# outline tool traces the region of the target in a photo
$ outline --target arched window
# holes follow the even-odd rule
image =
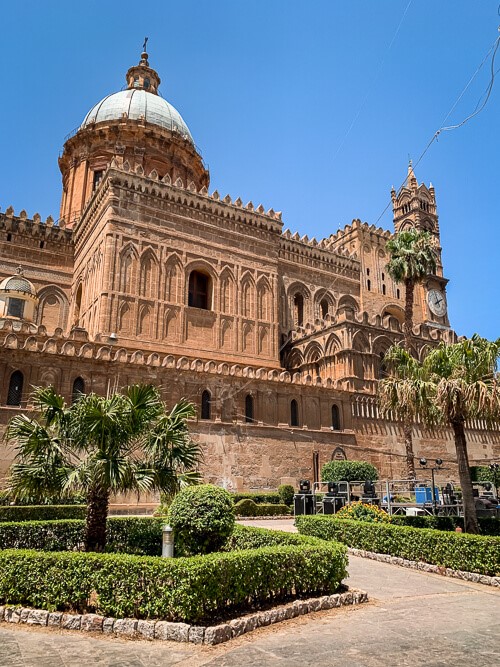
[[[211,395],[208,390],[204,390],[201,397],[201,419],[206,420],[211,420]]]
[[[367,280],[367,288],[369,292],[371,289],[371,281],[369,280]]]
[[[383,283],[382,288],[383,295],[386,295],[386,285],[384,284]]]
[[[82,377],[78,377],[73,381],[72,396],[72,403],[76,402],[85,392],[85,383]]]
[[[251,394],[247,394],[245,401],[245,421],[248,423],[254,423],[254,402],[253,398]]]
[[[400,290],[398,287],[396,290],[396,295],[397,299],[400,299]]]
[[[321,300],[320,305],[321,316],[324,320],[329,311],[329,305],[328,300],[325,298]]]
[[[188,305],[192,307],[208,310],[210,309],[211,285],[211,281],[209,276],[198,271],[191,271],[189,278]]]
[[[293,426],[299,426],[299,421],[298,404],[296,400],[294,399],[293,398],[290,404],[290,425]]]
[[[341,430],[341,426],[340,411],[338,406],[334,404],[333,404],[331,409],[332,429],[337,431]]]
[[[17,370],[12,373],[10,378],[8,391],[7,398],[7,405],[12,406],[20,406],[21,404],[22,395],[24,379],[23,375],[21,371]]]
[[[302,326],[304,318],[304,299],[301,293],[297,293],[294,297],[294,321],[297,326]]]

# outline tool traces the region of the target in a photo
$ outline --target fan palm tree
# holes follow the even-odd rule
[[[412,345],[413,325],[414,299],[415,286],[427,276],[436,272],[438,254],[430,232],[413,229],[405,231],[401,231],[388,241],[386,246],[390,256],[386,269],[393,280],[398,283],[404,283],[405,289],[405,317],[403,329],[404,337],[404,347],[410,354]],[[415,480],[416,476],[415,471],[412,435],[413,423],[409,417],[403,417],[403,428],[408,479]]]
[[[201,448],[190,439],[186,420],[195,415],[195,407],[183,399],[168,412],[155,387],[148,385],[134,385],[108,397],[93,394],[81,395],[75,403],[68,407],[52,387],[35,389],[32,400],[39,414],[38,420],[20,414],[13,418],[8,425],[6,436],[14,445],[16,452],[15,462],[11,467],[10,487],[16,497],[38,500],[61,497],[70,492],[79,491],[85,494],[87,502],[85,545],[86,551],[102,551],[106,543],[106,525],[110,495],[114,493],[135,491],[140,492],[159,491],[171,494],[176,492],[182,484],[199,483],[200,477],[196,468],[201,459]]]
[[[459,476],[463,499],[465,528],[467,532],[478,533],[478,527],[468,458],[465,425],[469,419],[481,419],[491,423],[500,419],[500,380],[498,374],[498,364],[500,357],[500,339],[492,342],[475,335],[470,339],[464,339],[452,345],[442,343],[428,354],[422,363],[415,359],[404,349],[399,346],[391,346],[385,357],[391,375],[379,382],[379,398],[383,415],[404,418],[421,418],[428,426],[441,425],[453,429]]]

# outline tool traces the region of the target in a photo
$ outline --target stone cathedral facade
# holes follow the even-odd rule
[[[386,271],[386,243],[392,233],[356,220],[330,237],[319,240],[285,230],[280,212],[209,191],[209,174],[185,122],[175,108],[157,93],[161,80],[143,52],[139,64],[127,70],[125,90],[107,96],[89,111],[76,133],[67,140],[59,161],[62,177],[62,197],[59,221],[8,209],[0,215],[0,430],[18,410],[29,410],[29,387],[52,383],[70,402],[79,391],[105,393],[136,381],[158,384],[169,404],[186,396],[199,407],[191,432],[204,444],[206,480],[234,488],[270,488],[317,474],[317,467],[334,457],[372,460],[384,476],[401,477],[405,465],[400,425],[379,418],[375,396],[377,381],[384,372],[382,358],[389,345],[402,339],[405,288],[392,282]],[[440,340],[455,341],[446,310],[446,282],[441,265],[415,293],[414,353],[419,356]],[[434,187],[419,184],[410,164],[406,184],[392,195],[395,231],[412,227],[428,229],[441,246]],[[415,456],[440,457],[454,467],[454,449],[451,434],[444,430],[428,432],[415,425]],[[500,455],[500,437],[476,422],[469,428],[470,463],[486,462]],[[0,476],[4,476],[13,453],[2,447]]]

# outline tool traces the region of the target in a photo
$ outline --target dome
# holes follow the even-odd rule
[[[187,126],[178,111],[163,98],[155,94],[142,89],[136,89],[132,88],[109,95],[94,106],[88,113],[80,127],[82,129],[94,124],[108,121],[128,119],[133,120],[141,120],[147,123],[161,127],[178,134],[194,145],[193,139]]]
[[[4,279],[0,284],[0,292],[18,292],[26,294],[36,298],[36,290],[33,284],[28,280],[21,275],[17,275]]]

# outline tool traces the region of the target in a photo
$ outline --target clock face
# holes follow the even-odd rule
[[[441,317],[445,315],[447,310],[446,301],[444,293],[437,289],[430,289],[427,295],[427,300],[430,311],[436,316]]]

